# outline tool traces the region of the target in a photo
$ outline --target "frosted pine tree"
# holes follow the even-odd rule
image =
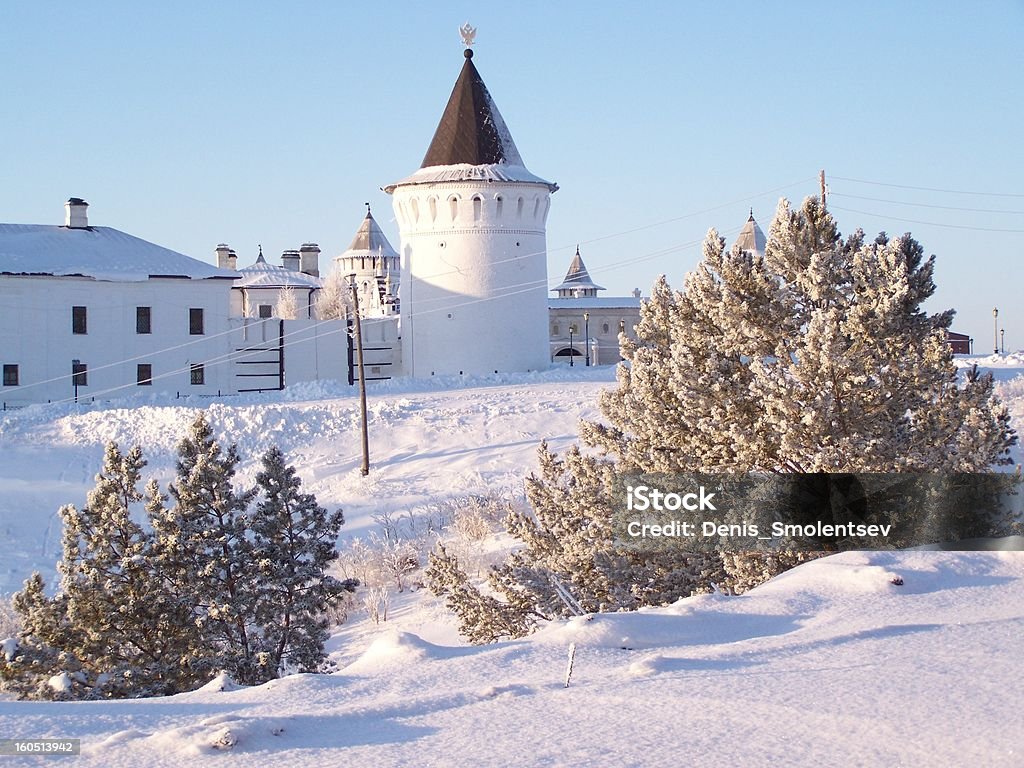
[[[765,257],[726,247],[713,229],[704,244],[704,259],[676,293],[661,279],[642,309],[635,342],[624,338],[618,388],[601,397],[602,422],[583,425],[583,441],[616,458],[621,468],[632,471],[811,472],[940,470],[977,471],[1008,460],[1008,448],[1015,440],[1004,408],[995,401],[990,380],[980,379],[959,384],[945,337],[953,313],[927,314],[920,306],[934,291],[934,262],[910,236],[865,243],[861,232],[841,240],[833,218],[811,197],[795,212],[783,199],[770,229]]]
[[[326,664],[327,610],[336,598],[355,587],[352,581],[342,582],[326,574],[326,568],[337,558],[336,541],[344,517],[341,512],[328,513],[311,494],[301,492],[301,482],[294,467],[287,465],[281,450],[274,446],[262,456],[262,470],[255,480],[261,497],[247,518],[253,538],[251,554],[260,586],[256,595],[255,618],[261,630],[264,655],[260,660],[259,676],[263,679],[280,676],[287,668],[305,672],[321,672]]]
[[[811,197],[797,211],[781,200],[762,255],[732,248],[712,229],[703,244],[703,259],[677,292],[661,277],[641,310],[635,341],[622,336],[618,386],[600,396],[601,421],[581,424],[581,440],[587,451],[570,450],[563,464],[542,454],[542,474],[527,484],[534,515],[511,519],[510,530],[526,544],[488,578],[493,588],[545,616],[558,614],[557,594],[544,584],[554,574],[587,611],[629,607],[671,599],[681,589],[721,582],[745,589],[757,578],[797,562],[797,555],[731,557],[714,568],[697,556],[679,573],[653,555],[643,563],[636,563],[609,538],[611,477],[616,473],[707,472],[723,473],[978,472],[1009,461],[1009,448],[1016,441],[1006,409],[995,400],[991,377],[970,376],[960,382],[945,337],[953,312],[927,313],[921,306],[934,292],[934,262],[911,236],[866,242],[860,230],[843,240],[831,215]]]
[[[188,436],[179,444],[176,477],[168,489],[174,504],[167,508],[154,499],[152,515],[158,566],[178,594],[191,596],[196,619],[208,648],[203,661],[207,674],[224,668],[239,682],[249,684],[260,678],[258,654],[262,651],[260,634],[255,625],[255,609],[260,587],[252,557],[252,543],[247,536],[244,513],[254,495],[254,490],[237,491],[233,484],[239,457],[235,446],[222,450],[204,416],[200,415],[191,426]]]
[[[67,685],[59,692],[64,698],[141,696],[174,693],[191,688],[199,681],[187,663],[193,643],[189,607],[165,589],[162,576],[153,569],[151,536],[133,517],[144,498],[138,487],[145,462],[138,447],[124,454],[111,442],[106,448],[103,466],[82,510],[68,504],[60,510],[63,523],[63,556],[57,567],[61,578],[57,598],[46,599],[38,573],[16,600],[26,632],[18,646],[37,666],[34,677],[66,674]]]

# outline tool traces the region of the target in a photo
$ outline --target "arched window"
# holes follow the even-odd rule
[[[602,332],[606,334],[609,333],[610,328],[608,323],[604,323],[602,326]]]
[[[534,199],[534,203],[533,218],[536,220],[538,217],[540,209],[540,198],[538,197]]]
[[[482,215],[482,199],[479,195],[473,196],[473,212],[474,222],[480,222]]]
[[[557,337],[560,333],[560,326],[558,323],[554,323],[553,325],[552,323],[552,335]]]
[[[448,203],[449,203],[451,219],[453,222],[457,220],[458,214],[459,202],[458,197],[454,195],[448,198]]]
[[[499,220],[501,218],[503,211],[503,199],[499,194],[496,198],[496,216]]]
[[[521,219],[523,215],[524,205],[524,199],[520,196],[517,200],[517,218]]]
[[[413,219],[413,223],[418,223],[419,215],[419,207],[417,198],[411,198],[410,203]]]
[[[428,203],[431,221],[432,223],[436,221],[437,213],[437,198],[432,196],[428,198]]]

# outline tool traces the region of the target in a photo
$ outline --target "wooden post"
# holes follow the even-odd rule
[[[360,397],[362,460],[360,472],[362,476],[368,476],[369,470],[368,428],[367,417],[366,386],[365,382],[363,350],[361,335],[361,319],[359,313],[359,306],[357,285],[353,274],[351,286],[352,290],[354,323]]]
[[[285,387],[285,378],[284,335],[284,319],[279,319],[278,350],[278,358],[279,376],[278,389],[282,391]]]
[[[821,204],[823,209],[827,208],[826,207],[826,193],[825,170],[821,169],[819,176],[820,184]]]

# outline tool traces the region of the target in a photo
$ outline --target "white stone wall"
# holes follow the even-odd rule
[[[495,182],[448,182],[425,185],[406,185],[395,188],[393,201],[401,232],[401,326],[404,374],[413,377],[537,370],[549,367],[549,353],[545,225],[550,201],[548,187],[538,184]]]
[[[0,401],[10,405],[63,400],[73,398],[72,359],[78,359],[88,367],[88,385],[79,387],[79,399],[120,397],[159,390],[195,394],[214,394],[231,390],[230,359],[232,348],[228,319],[230,280],[153,279],[142,282],[103,282],[85,278],[0,276],[0,364],[18,364],[19,386],[0,386]],[[136,334],[136,310],[140,306],[151,307],[151,334]],[[72,333],[72,306],[86,306],[87,334]],[[204,334],[190,335],[189,308],[203,309]],[[152,364],[153,384],[146,386],[137,385],[137,364]],[[191,384],[191,364],[204,364],[204,385]]]

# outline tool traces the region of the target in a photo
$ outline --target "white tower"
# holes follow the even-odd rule
[[[495,104],[472,61],[473,51],[466,49],[464,64],[420,170],[384,190],[392,195],[401,235],[401,323],[403,368],[406,376],[423,377],[448,374],[482,374],[543,369],[549,366],[546,249],[546,221],[551,194],[559,187],[528,172]]]
[[[362,317],[392,316],[398,313],[399,304],[398,299],[400,280],[400,270],[399,257],[373,217],[367,203],[367,213],[348,249],[334,260],[336,273],[345,277],[353,275],[359,291],[360,313]]]

